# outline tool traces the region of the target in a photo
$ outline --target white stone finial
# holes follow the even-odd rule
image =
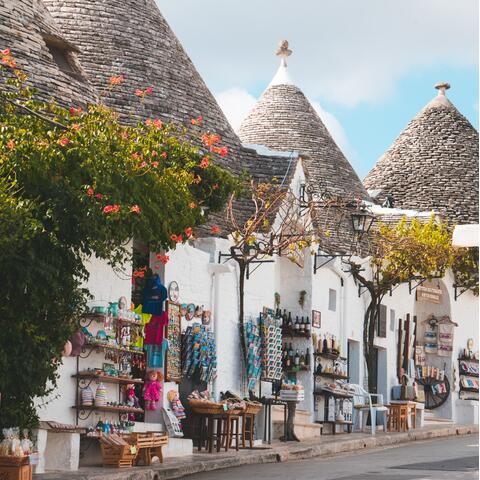
[[[446,82],[440,82],[435,85],[435,87],[438,91],[438,96],[445,96],[445,94],[446,90],[450,89],[450,84]]]
[[[286,40],[282,40],[279,45],[276,54],[281,59],[279,68],[276,74],[272,80],[269,86],[276,85],[286,84],[287,85],[292,85],[293,83],[288,73],[286,59],[292,54],[292,50],[289,47],[289,42]]]

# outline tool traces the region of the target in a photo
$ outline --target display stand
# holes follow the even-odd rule
[[[458,360],[459,364],[459,373],[460,377],[459,388],[459,399],[464,400],[472,400],[479,401],[479,360],[474,358],[464,358],[460,357]]]

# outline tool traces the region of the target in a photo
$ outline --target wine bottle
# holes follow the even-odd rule
[[[293,327],[293,322],[291,314],[291,312],[289,312],[288,315],[288,319],[287,324],[290,329]]]
[[[294,359],[294,364],[296,367],[299,366],[300,362],[300,356],[297,348],[296,353]]]
[[[305,330],[306,328],[306,332],[309,333],[311,332],[311,324],[308,316],[307,315]]]
[[[295,331],[298,332],[299,332],[300,326],[299,320],[297,315],[296,320],[294,326]]]
[[[293,346],[292,348],[292,343],[290,343],[289,348],[289,357],[292,357],[292,359],[294,355]]]
[[[329,341],[328,343],[326,333],[323,342],[323,350],[322,348],[323,353],[328,353],[329,347]]]
[[[305,365],[308,366],[310,365],[310,352],[308,346],[306,350],[305,361]]]
[[[305,367],[305,355],[302,353],[300,356],[300,365],[301,367]]]
[[[319,353],[323,353],[324,351],[324,346],[323,339],[322,341],[323,336],[321,333],[319,338],[318,345],[318,349]]]
[[[305,323],[303,315],[301,318],[300,325],[300,331],[301,333],[305,333]]]

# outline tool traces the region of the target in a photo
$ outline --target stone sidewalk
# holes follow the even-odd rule
[[[251,464],[284,462],[291,460],[299,460],[322,456],[328,456],[342,453],[397,445],[412,441],[425,440],[442,437],[471,434],[479,431],[478,425],[436,425],[401,433],[378,433],[374,436],[362,433],[342,434],[323,436],[318,440],[298,443],[294,442],[284,443],[276,442],[269,446],[265,446],[249,449],[211,454],[195,453],[189,456],[166,459],[164,463],[148,467],[137,467],[129,469],[84,468],[77,472],[51,473],[34,475],[34,480],[62,480],[66,479],[81,480],[161,480],[182,478],[186,475]]]

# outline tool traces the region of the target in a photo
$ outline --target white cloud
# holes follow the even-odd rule
[[[266,87],[275,73],[277,62],[274,52],[280,39],[289,38],[294,54],[289,60],[290,70],[297,83],[310,98],[333,101],[350,107],[362,102],[378,102],[393,92],[398,81],[407,74],[421,68],[441,65],[476,66],[478,61],[478,0],[405,0],[401,2],[390,0],[306,0],[294,2],[290,0],[244,0],[240,2],[214,0],[156,0],[162,11],[209,86],[215,91],[223,91],[235,86],[256,92]]]
[[[238,88],[232,88],[215,95],[217,101],[234,130],[238,132],[241,123],[256,103],[257,99],[253,96],[249,94],[246,90]]]

